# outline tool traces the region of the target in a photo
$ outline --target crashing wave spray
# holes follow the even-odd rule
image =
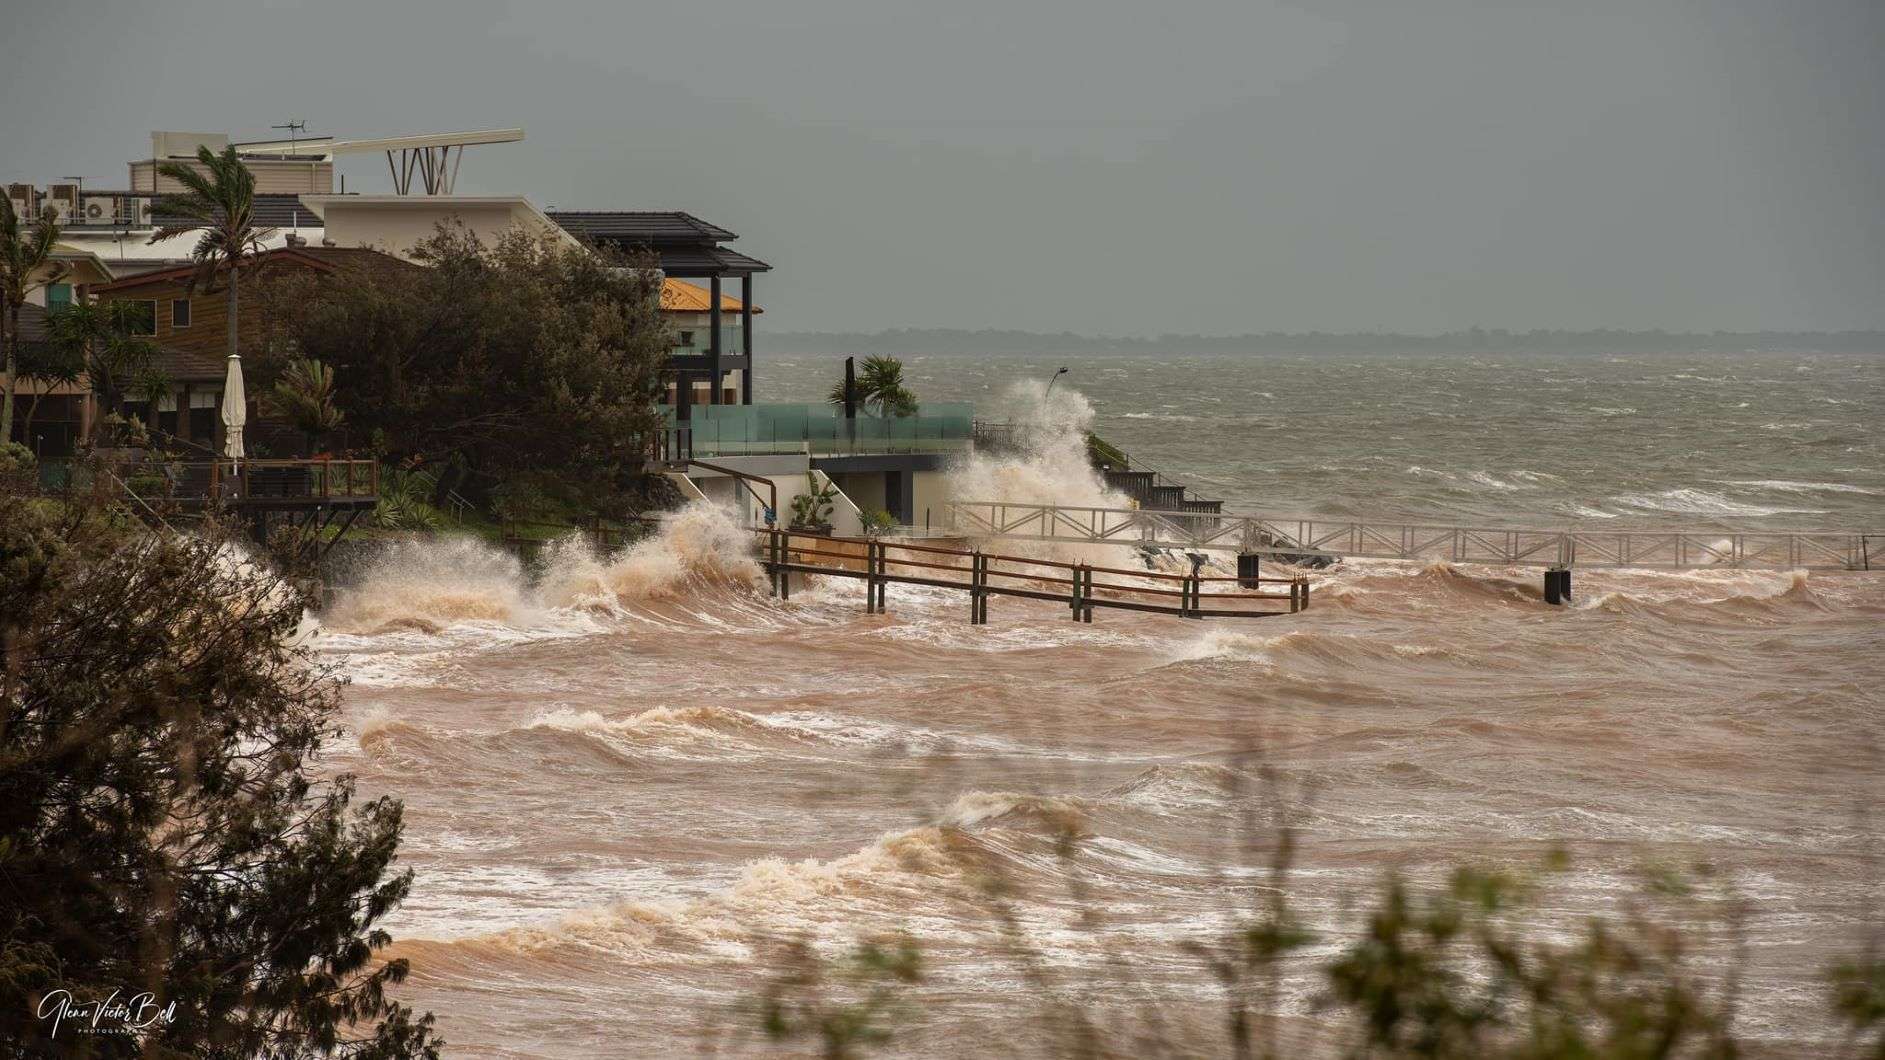
[[[551,607],[621,607],[635,602],[673,599],[683,595],[682,590],[695,582],[724,587],[753,586],[760,578],[760,568],[753,556],[753,536],[741,528],[731,510],[712,503],[695,501],[668,518],[656,534],[608,557],[599,557],[586,538],[574,536],[561,539],[547,548],[536,595]]]
[[[358,588],[343,592],[325,618],[327,628],[358,633],[404,628],[433,630],[462,621],[488,621],[516,625],[536,620],[555,608],[620,610],[638,603],[676,598],[691,582],[732,588],[756,583],[760,570],[751,555],[751,540],[727,509],[697,501],[669,517],[657,533],[610,556],[599,556],[585,538],[574,535],[551,543],[544,552],[541,575],[533,583],[516,556],[471,536],[444,536],[394,542],[368,568]]]
[[[1015,382],[996,407],[1020,428],[1021,451],[1007,454],[975,453],[947,470],[949,495],[964,500],[1002,500],[1016,503],[1094,507],[1130,507],[1127,497],[1109,488],[1088,459],[1087,436],[1096,414],[1086,396],[1071,388],[1057,388],[1050,394],[1046,385],[1033,379]]]
[[[1078,391],[1067,387],[1053,388],[1037,380],[1021,380],[1012,385],[995,408],[1017,427],[1018,451],[997,454],[977,451],[952,465],[946,472],[947,494],[954,499],[1077,507],[1132,508],[1130,498],[1108,486],[1088,456],[1087,437],[1096,415],[1091,402]],[[1133,561],[1117,546],[1035,542],[1004,542],[1001,550],[1065,562],[1086,562],[1101,566],[1129,566]]]
[[[341,592],[323,622],[331,629],[365,632],[402,628],[433,629],[465,620],[513,622],[532,609],[522,564],[512,555],[472,536],[440,536],[394,541],[373,560],[356,588]]]

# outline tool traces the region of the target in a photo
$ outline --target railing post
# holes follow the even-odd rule
[[[1081,621],[1082,607],[1083,573],[1085,564],[1079,564],[1072,569],[1072,587],[1070,593],[1070,606],[1072,619],[1077,622]]]
[[[780,531],[781,535],[780,552],[780,591],[781,599],[789,601],[790,593],[790,580],[791,572],[789,568],[790,556],[790,546],[789,531]]]
[[[877,562],[879,546],[876,541],[866,541],[866,566],[867,614],[877,614]]]
[[[971,611],[971,625],[985,624],[986,618],[984,590],[987,583],[987,558],[977,549],[971,556],[971,578],[970,589]]]

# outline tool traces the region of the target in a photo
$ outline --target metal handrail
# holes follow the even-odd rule
[[[1768,530],[1718,527],[1603,531],[1482,526],[1347,517],[1228,514],[971,501],[944,504],[947,523],[957,531],[982,537],[1212,549],[1289,556],[1353,557],[1410,560],[1431,559],[1516,565],[1694,568],[1745,567],[1869,570],[1869,532],[1850,530]]]

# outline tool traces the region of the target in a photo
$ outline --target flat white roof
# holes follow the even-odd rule
[[[303,194],[299,201],[317,216],[324,217],[328,206],[335,205],[346,207],[383,207],[408,210],[427,206],[446,209],[455,204],[470,206],[522,206],[538,213],[525,196],[469,196],[410,194],[406,195],[392,194],[365,195],[361,194]]]
[[[524,130],[520,128],[422,134],[398,137],[352,140],[336,140],[329,136],[313,136],[292,140],[248,141],[231,144],[243,153],[305,155],[325,159],[337,154],[358,153],[518,142],[524,140]],[[207,136],[211,134],[166,134],[182,136]]]

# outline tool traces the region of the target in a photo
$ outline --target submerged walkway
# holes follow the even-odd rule
[[[892,583],[965,591],[968,595],[970,624],[987,624],[989,597],[1000,596],[1047,601],[1067,606],[1073,621],[1091,623],[1095,608],[1118,609],[1188,618],[1256,618],[1296,613],[1309,607],[1310,584],[1305,576],[1205,576],[1196,563],[1189,575],[1094,566],[873,538],[849,538],[759,528],[762,566],[770,576],[772,595],[789,599],[795,574],[851,578],[865,581],[867,613],[885,613],[887,601],[885,587]],[[1233,591],[1213,591],[1206,586],[1230,583]],[[1284,591],[1264,591],[1265,584],[1285,587]]]
[[[1878,548],[1885,568],[1885,533],[1826,531],[1747,531],[1732,529],[1632,530],[1559,530],[1455,525],[1392,520],[1246,515],[1024,504],[997,502],[952,502],[944,506],[947,528],[958,534],[977,538],[1133,545],[1195,550],[1218,550],[1289,557],[1368,558],[1568,567],[1632,567],[1678,569],[1741,568],[1871,570],[1871,550]]]

